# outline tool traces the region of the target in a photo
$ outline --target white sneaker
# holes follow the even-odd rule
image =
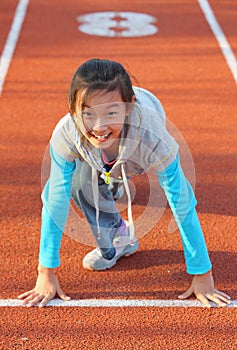
[[[139,246],[139,242],[135,239],[132,245],[131,242],[129,232],[129,227],[127,223],[125,229],[119,229],[113,241],[113,245],[116,250],[115,256],[110,260],[106,259],[103,257],[99,248],[96,248],[90,252],[84,257],[83,262],[83,268],[90,270],[95,270],[99,271],[108,269],[112,267],[116,264],[117,260],[124,256],[126,257],[132,255],[138,250]]]

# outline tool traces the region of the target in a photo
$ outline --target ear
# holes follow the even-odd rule
[[[129,104],[128,102],[127,109],[126,113],[127,111],[127,115],[131,114],[132,111],[135,103],[136,99],[135,95],[133,95],[132,100]]]

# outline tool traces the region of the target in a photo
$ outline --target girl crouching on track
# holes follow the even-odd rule
[[[180,163],[177,143],[167,131],[164,111],[159,101],[153,94],[141,88],[133,87],[129,75],[120,63],[107,60],[93,59],[81,65],[73,77],[69,91],[69,113],[59,121],[53,133],[50,143],[51,167],[49,179],[44,188],[42,195],[43,204],[38,276],[35,288],[18,296],[30,307],[38,303],[41,308],[57,294],[63,300],[71,299],[61,289],[55,271],[60,264],[60,248],[62,236],[68,216],[71,197],[84,214],[98,246],[83,258],[83,268],[91,270],[105,270],[114,266],[119,258],[133,254],[138,250],[139,244],[135,233],[131,207],[131,197],[128,184],[128,177],[146,172],[151,167],[155,168],[159,182],[164,191],[179,229],[183,246],[187,272],[193,275],[193,280],[189,289],[178,298],[184,299],[194,294],[205,305],[210,307],[210,300],[221,306],[231,303],[229,296],[215,289],[212,274],[212,267],[196,211],[196,200],[191,186],[183,173]],[[123,219],[117,209],[116,200],[121,196],[123,191],[127,193],[128,205],[128,222]]]

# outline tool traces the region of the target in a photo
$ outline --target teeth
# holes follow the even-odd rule
[[[95,135],[96,138],[101,139],[106,139],[109,135],[110,134],[106,134],[108,135],[98,136]]]

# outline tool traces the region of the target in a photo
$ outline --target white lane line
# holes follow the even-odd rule
[[[17,42],[26,13],[29,0],[19,0],[15,13],[11,28],[6,41],[2,54],[0,58],[0,97],[2,92],[5,79],[7,75],[8,71],[13,55]]]
[[[220,26],[214,14],[210,5],[207,0],[198,0],[198,2],[212,31],[218,42],[223,54],[230,69],[234,78],[234,79],[237,84],[237,61],[235,56],[229,44],[227,39]]]
[[[54,299],[49,302],[46,306],[61,307],[88,307],[92,308],[101,307],[177,307],[183,307],[187,308],[194,307],[204,307],[199,301],[195,300],[175,300],[143,299],[85,299],[77,300],[63,301],[60,299]],[[22,306],[21,301],[16,299],[0,299],[0,307],[17,307]],[[230,308],[237,307],[237,300],[233,300],[231,304],[226,307]],[[215,307],[214,303],[211,305]]]

